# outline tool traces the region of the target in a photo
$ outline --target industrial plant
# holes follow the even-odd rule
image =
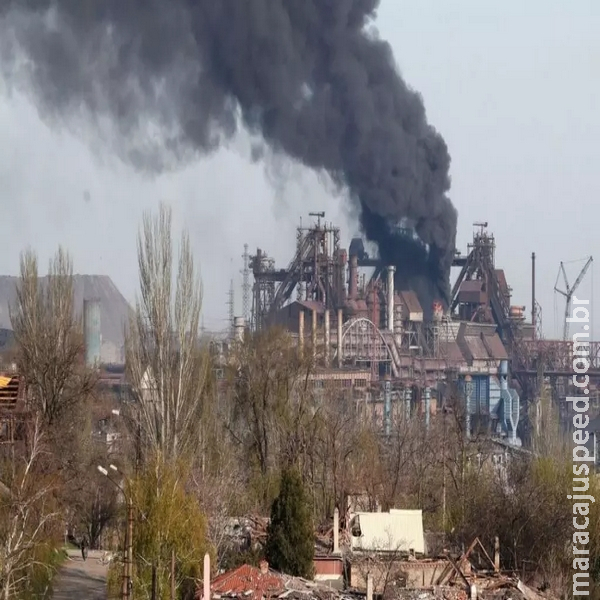
[[[297,342],[300,352],[310,352],[318,366],[313,377],[315,388],[339,387],[381,418],[382,427],[388,432],[395,415],[421,416],[427,423],[455,397],[461,397],[465,430],[469,437],[482,432],[513,447],[529,446],[541,410],[536,406],[542,389],[547,390],[563,421],[568,416],[566,397],[578,393],[572,382],[573,345],[565,331],[562,340],[545,340],[541,331],[541,310],[535,296],[535,253],[531,257],[531,308],[513,304],[505,271],[495,264],[496,242],[486,223],[475,223],[473,238],[465,253],[456,252],[452,265],[456,275],[449,300],[434,299],[430,306],[424,305],[429,296],[399,283],[397,267],[367,254],[363,238],[353,238],[348,249],[341,247],[340,229],[325,221],[325,213],[311,213],[313,225],[297,229],[296,252],[286,268],[279,268],[264,250],[258,248],[254,254],[244,253],[244,317],[232,317],[232,335],[242,338],[245,330],[255,331],[274,326],[286,328]],[[597,342],[589,343],[590,405],[597,408],[600,365]],[[591,257],[571,288],[565,278],[567,312],[573,293],[591,262]],[[409,228],[398,228],[393,234],[418,244],[416,234]]]
[[[221,376],[231,347],[248,333],[278,326],[288,331],[301,352],[315,361],[311,379],[317,395],[332,389],[354,401],[362,413],[378,420],[384,433],[389,433],[398,418],[420,418],[428,428],[436,415],[452,410],[459,413],[467,436],[484,435],[512,448],[532,446],[533,433],[541,427],[540,397],[543,389],[567,428],[572,407],[564,399],[582,392],[573,385],[573,341],[569,339],[567,319],[561,340],[544,339],[541,326],[541,309],[535,297],[535,254],[531,255],[531,308],[513,304],[505,270],[495,265],[496,242],[486,223],[475,223],[473,238],[464,253],[456,251],[452,264],[455,277],[448,297],[431,298],[431,287],[418,285],[418,279],[405,277],[407,264],[388,264],[368,252],[363,238],[352,238],[348,249],[341,247],[341,229],[325,221],[325,213],[311,213],[312,224],[297,228],[296,250],[287,267],[279,268],[268,253],[258,247],[253,254],[245,246],[243,276],[243,316],[235,316],[231,289],[229,318],[231,326],[225,336],[211,336],[217,376]],[[121,394],[124,388],[124,331],[131,309],[108,277],[75,276],[75,304],[82,309],[87,364],[100,366],[100,383]],[[2,349],[4,353],[13,343],[8,314],[15,298],[16,278],[0,278],[3,293],[0,304]],[[598,341],[588,343],[588,397],[593,413],[599,410],[600,357]],[[0,405],[11,414],[24,401],[18,374],[8,375],[0,393]],[[590,256],[573,285],[568,282],[563,264],[560,269],[565,288],[555,289],[565,297],[566,315],[570,309],[572,297],[592,261]],[[397,227],[393,232],[402,248],[413,246],[427,250],[410,227]]]

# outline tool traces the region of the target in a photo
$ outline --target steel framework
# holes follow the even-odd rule
[[[397,377],[397,371],[391,347],[380,330],[370,319],[363,317],[359,317],[351,319],[344,324],[342,336],[342,357],[352,357],[352,360],[358,363],[368,364],[372,366],[377,366],[383,363],[390,365],[392,373]],[[337,358],[338,349],[334,355],[334,359]]]

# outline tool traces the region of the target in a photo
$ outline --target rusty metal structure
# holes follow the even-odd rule
[[[342,304],[345,299],[345,277],[346,255],[340,248],[340,229],[320,221],[326,213],[310,213],[318,218],[315,227],[297,227],[297,246],[295,254],[287,269],[275,270],[274,261],[258,249],[255,255],[250,257],[250,263],[255,282],[253,295],[252,322],[254,329],[260,329],[268,325],[272,315],[281,309],[297,289],[297,299],[301,301],[314,301],[331,310]]]
[[[438,300],[425,310],[414,290],[396,288],[395,267],[367,254],[362,238],[353,238],[347,252],[340,244],[340,229],[325,222],[325,213],[312,213],[313,225],[297,227],[296,252],[286,269],[275,269],[275,262],[259,249],[249,260],[254,277],[253,302],[250,325],[254,330],[276,325],[285,327],[295,336],[301,349],[310,350],[321,369],[318,378],[320,387],[326,379],[343,380],[345,371],[353,374],[344,385],[353,386],[355,381],[366,382],[355,394],[379,405],[380,417],[389,425],[393,404],[397,413],[408,415],[426,414],[425,422],[452,395],[460,394],[466,405],[467,430],[473,430],[482,424],[509,439],[510,443],[520,443],[516,432],[519,421],[526,422],[530,404],[538,397],[541,386],[550,382],[555,401],[564,408],[565,397],[575,392],[572,383],[573,344],[567,340],[544,340],[541,329],[541,308],[535,299],[535,253],[532,257],[531,321],[527,321],[526,306],[512,304],[510,287],[503,269],[496,267],[496,242],[486,223],[475,223],[473,238],[465,254],[457,253],[452,264],[458,272],[452,288],[450,305],[446,307]],[[590,389],[593,398],[600,393],[600,344],[592,342],[590,346]],[[410,229],[398,229],[400,235],[416,235]],[[521,430],[521,438],[527,439],[527,431]]]

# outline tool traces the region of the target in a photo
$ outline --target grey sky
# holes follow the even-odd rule
[[[458,246],[463,249],[471,238],[472,221],[488,221],[497,241],[497,265],[504,268],[514,291],[513,302],[530,306],[530,253],[536,251],[538,258],[537,296],[543,308],[544,329],[549,336],[555,329],[555,298],[553,290],[559,263],[596,253],[596,226],[600,188],[593,164],[600,126],[596,110],[599,98],[600,48],[600,9],[593,0],[495,3],[462,0],[405,2],[383,0],[377,25],[381,35],[391,43],[401,72],[409,84],[422,93],[430,120],[446,138],[452,158],[452,199],[459,212]],[[224,328],[229,280],[236,277],[237,312],[241,312],[240,272],[243,243],[269,251],[282,266],[291,258],[299,218],[312,210],[323,210],[342,227],[346,243],[355,230],[344,214],[345,204],[333,195],[309,172],[286,163],[283,168],[289,174],[286,185],[272,184],[262,165],[251,165],[244,140],[185,170],[152,180],[136,174],[101,151],[95,153],[74,134],[49,128],[39,118],[35,109],[24,97],[0,95],[0,171],[5,211],[4,242],[0,260],[0,273],[17,273],[19,252],[28,245],[35,247],[44,263],[60,242],[72,252],[77,272],[109,274],[129,300],[134,297],[137,286],[135,237],[143,210],[165,200],[173,206],[177,226],[188,226],[201,267],[205,290],[205,324],[212,329]],[[581,286],[581,296],[591,295],[591,277]],[[574,279],[582,263],[571,265],[570,280]],[[558,301],[558,326],[562,326],[562,301]]]

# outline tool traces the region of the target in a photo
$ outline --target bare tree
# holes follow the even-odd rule
[[[268,476],[278,474],[281,468],[292,464],[298,466],[303,473],[307,472],[309,455],[313,450],[317,425],[317,407],[310,377],[313,367],[311,359],[302,358],[288,333],[276,328],[250,334],[238,347],[231,368],[232,409],[229,429],[235,442],[244,449],[251,467],[256,467],[263,479]]]
[[[84,345],[81,323],[75,312],[73,293],[74,287],[72,261],[67,252],[60,247],[50,263],[48,275],[43,283],[38,274],[38,264],[36,255],[31,249],[21,255],[19,282],[17,286],[17,303],[11,310],[11,320],[18,349],[18,366],[26,381],[33,409],[41,415],[46,425],[52,427],[66,415],[71,414],[76,406],[81,404],[93,391],[96,381],[93,373],[82,364]]]
[[[360,450],[359,446],[361,430],[359,418],[352,399],[344,397],[339,390],[327,390],[320,414],[317,448],[319,466],[318,473],[313,474],[312,483],[313,494],[320,487],[322,494],[322,504],[325,515],[330,516],[336,506],[342,511],[346,503],[345,495],[348,491],[352,478],[352,467],[356,464]]]
[[[47,527],[58,515],[52,510],[51,497],[55,482],[52,477],[45,476],[40,473],[39,466],[44,450],[41,416],[37,416],[29,423],[26,448],[24,452],[5,464],[2,472],[5,485],[0,495],[0,595],[4,599],[12,598],[25,584],[31,576],[31,570],[37,563],[34,550],[47,539]]]
[[[154,218],[147,212],[144,216],[142,230],[138,238],[138,255],[140,286],[140,295],[136,303],[136,313],[131,322],[126,341],[126,360],[128,374],[136,402],[135,425],[147,451],[168,461],[194,456],[201,442],[199,424],[209,363],[199,344],[199,325],[202,302],[202,288],[195,269],[188,233],[183,232],[180,242],[178,264],[174,265],[173,249],[171,232],[172,216],[170,208],[161,204],[158,216]]]

